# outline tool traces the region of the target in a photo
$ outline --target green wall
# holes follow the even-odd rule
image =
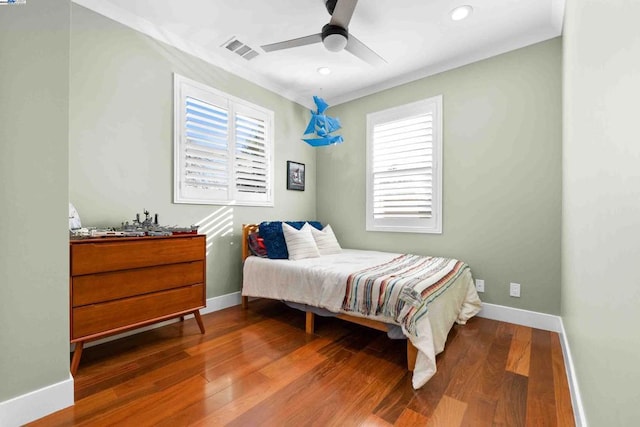
[[[69,379],[68,268],[68,173],[68,82],[69,60],[69,0],[30,0],[26,5],[0,7],[0,139],[0,204],[2,211],[0,226],[0,327],[0,402]]]
[[[636,328],[640,321],[640,273],[637,266],[640,256],[638,240],[640,233],[640,151],[638,95],[640,91],[640,35],[637,19],[640,14],[640,3],[636,0],[568,0],[565,19],[564,56],[564,131],[563,184],[562,315],[573,358],[589,426],[640,426],[640,367],[640,337]]]
[[[201,232],[207,232],[208,238],[207,297],[212,297],[240,290],[241,280],[240,224],[272,219],[308,219],[316,216],[315,161],[316,152],[299,139],[309,117],[306,109],[256,85],[78,5],[73,5],[71,33],[69,177],[70,199],[78,210],[84,226],[116,226],[146,209],[159,215],[161,224],[172,225],[201,224]],[[196,80],[271,110],[275,112],[275,206],[266,208],[173,204],[173,72]],[[293,160],[306,164],[307,184],[304,192],[286,190],[286,160]]]
[[[557,38],[381,92],[331,108],[329,113],[341,119],[345,141],[342,145],[319,149],[317,157],[318,198],[317,207],[319,220],[332,225],[343,247],[360,248],[445,256],[463,259],[470,264],[474,276],[485,280],[486,292],[480,296],[486,302],[553,314],[560,313],[561,156],[561,40]],[[378,232],[365,232],[365,162],[366,114],[433,96],[443,94],[444,121],[443,230],[442,235]],[[509,282],[522,284],[521,298],[508,297]]]

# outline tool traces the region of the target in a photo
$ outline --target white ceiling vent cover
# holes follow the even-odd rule
[[[238,40],[234,37],[233,37],[222,45],[222,46],[228,50],[233,52],[247,60],[251,60],[260,54],[249,46]]]

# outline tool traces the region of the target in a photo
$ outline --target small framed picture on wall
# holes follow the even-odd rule
[[[287,161],[287,190],[293,190],[304,191],[305,187],[305,166],[304,164],[291,161]]]

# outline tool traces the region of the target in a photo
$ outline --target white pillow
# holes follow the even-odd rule
[[[325,255],[341,253],[341,248],[338,242],[330,225],[326,225],[321,231],[311,226],[311,231],[319,252],[321,255]]]
[[[320,255],[311,231],[312,227],[309,223],[305,223],[303,227],[299,230],[298,230],[282,221],[282,226],[284,237],[286,242],[290,260],[319,257]]]

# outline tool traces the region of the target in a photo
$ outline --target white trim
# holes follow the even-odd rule
[[[559,334],[565,366],[565,370],[568,380],[576,427],[587,427],[587,423],[580,393],[577,379],[569,345],[563,322],[561,317],[553,315],[487,303],[483,303],[483,307],[478,316],[484,318],[506,322],[554,332]]]
[[[16,427],[38,419],[70,406],[74,405],[74,380],[70,374],[68,379],[25,394],[0,403],[0,427]],[[239,305],[241,301],[241,292],[237,291],[232,293],[207,299],[206,307],[201,310],[201,315],[221,310],[230,307]],[[87,343],[85,347],[93,346],[173,323],[178,322],[177,318],[157,323],[98,340]]]
[[[206,314],[224,309],[230,307],[238,305],[241,303],[241,295],[240,291],[232,293],[210,298],[206,301],[206,307],[200,310],[201,314]],[[90,347],[112,341],[129,336],[146,331],[154,329],[180,321],[176,318],[134,329],[118,334],[85,343],[84,348]],[[76,344],[72,344],[70,352],[74,350]],[[189,314],[185,318],[193,318],[193,315]]]
[[[564,334],[564,331],[561,318],[559,316],[536,312],[505,306],[487,303],[483,303],[483,309],[476,315],[479,317],[511,323]],[[206,299],[206,307],[200,310],[203,315],[231,307],[241,304],[241,291],[235,292]],[[166,321],[156,323],[91,342],[85,344],[85,348],[121,338],[174,323],[179,319],[171,319]],[[192,318],[194,315],[188,315],[184,318]]]
[[[587,427],[586,419],[570,349],[561,317],[547,314],[487,303],[483,303],[483,307],[478,316],[489,319],[507,322],[559,333],[572,402],[575,421],[577,427]],[[45,416],[74,404],[74,383],[73,378],[70,374],[67,380],[28,393],[0,403],[0,426],[7,427],[19,426]],[[200,311],[203,315],[241,304],[241,291],[231,293],[207,299],[206,307]],[[158,323],[92,342],[87,344],[88,347],[166,325],[177,321],[176,319]]]
[[[274,111],[226,93],[208,85],[175,73],[173,73],[174,99],[174,190],[173,203],[180,204],[263,206],[270,207],[274,206],[274,189],[275,118]],[[205,110],[211,109],[210,118],[219,114],[227,127],[226,132],[209,129],[213,134],[219,133],[220,142],[226,144],[207,148],[197,155],[213,160],[221,161],[228,167],[224,173],[227,182],[225,186],[219,187],[203,185],[198,188],[186,184],[188,176],[187,169],[187,161],[190,150],[187,141],[189,116],[187,106],[189,98]],[[237,121],[240,115],[246,116],[249,120],[259,122],[263,127],[262,141],[264,153],[243,154],[239,152],[242,139],[239,132],[242,127]],[[264,164],[265,169],[264,183],[266,192],[262,193],[254,193],[242,187],[243,173],[236,173],[244,167],[253,168],[253,163],[246,164],[245,156],[251,156],[254,161]],[[255,139],[254,145],[259,145],[259,130],[252,135]]]
[[[235,61],[236,54],[233,61],[212,49],[205,49],[177,35],[157,26],[149,21],[123,8],[102,0],[73,0],[73,3],[80,5],[154,39],[201,59],[230,73],[245,79],[264,88],[280,95],[289,100],[311,108],[309,99],[303,99],[289,87],[278,84],[260,74],[251,70],[242,63]]]
[[[22,395],[0,403],[0,426],[9,427],[20,426],[70,406],[74,405],[74,382],[73,377],[69,374],[69,378],[65,380]]]
[[[565,0],[557,0],[552,2],[551,7],[552,24],[554,32],[556,32],[560,35],[562,35],[563,29],[565,9]]]
[[[443,196],[442,192],[443,168],[443,95],[436,95],[428,98],[379,111],[368,113],[366,117],[366,230],[380,232],[402,232],[442,234],[442,205]],[[374,218],[374,198],[375,182],[374,164],[378,160],[389,161],[394,157],[386,157],[383,150],[378,152],[376,147],[378,147],[375,130],[378,125],[384,126],[421,116],[429,113],[432,117],[432,139],[431,143],[432,157],[431,187],[432,195],[431,207],[433,215],[429,218],[406,218],[401,216],[381,218]],[[386,166],[384,174],[391,173],[396,170],[396,166]]]
[[[232,293],[210,298],[207,301],[207,307],[201,310],[201,314],[205,314],[217,311],[238,305],[240,305],[242,300],[240,290]]]
[[[494,320],[502,321],[539,329],[560,333],[562,324],[559,316],[536,312],[515,308],[487,303],[483,303],[483,308],[477,316]]]
[[[235,55],[232,60],[211,49],[205,49],[175,34],[157,26],[149,21],[130,12],[123,8],[101,0],[72,0],[73,2],[157,40],[199,58],[228,72],[245,79],[307,108],[316,108],[307,94],[302,95],[291,86],[281,85],[236,61]],[[555,38],[562,35],[562,16],[565,0],[554,0],[552,4],[552,29],[540,29],[534,32],[509,39],[500,46],[477,50],[463,57],[456,57],[391,78],[354,91],[347,91],[342,94],[325,98],[331,105],[335,106],[388,89],[441,73],[508,52]]]
[[[560,324],[561,330],[560,335],[563,354],[565,365],[565,369],[567,376],[572,402],[575,423],[577,427],[587,427],[586,417],[582,401],[575,369],[572,358],[569,344],[562,320],[560,318]]]

